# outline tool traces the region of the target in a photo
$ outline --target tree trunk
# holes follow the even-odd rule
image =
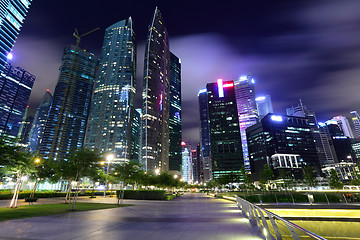
[[[68,203],[69,200],[70,202],[71,196],[70,197],[71,192],[71,183],[72,182],[68,181],[67,190],[65,199],[65,203]]]
[[[76,187],[76,191],[73,201],[72,210],[74,211],[76,207],[77,200],[79,191],[78,192],[79,188],[79,182],[78,182]]]
[[[94,198],[94,195],[95,183],[93,185],[91,197]]]
[[[9,206],[11,208],[15,208],[17,207],[17,203],[19,191],[21,186],[21,176],[18,175],[17,177],[16,186],[15,184],[14,194]]]
[[[36,179],[36,180],[33,187],[32,191],[30,195],[30,198],[33,199],[37,188],[38,183],[39,183],[38,179]]]

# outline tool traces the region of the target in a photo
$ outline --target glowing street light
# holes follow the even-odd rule
[[[108,154],[106,158],[107,162],[107,177],[105,182],[104,191],[104,198],[106,198],[107,180],[108,181],[107,179],[109,175],[109,167],[110,163],[114,158],[114,154],[110,153],[111,154]],[[104,162],[102,165],[103,165],[106,163]]]
[[[13,58],[13,54],[12,53],[8,53],[7,58],[8,60],[12,60]]]
[[[37,164],[38,164],[42,161],[41,160],[40,158],[36,158],[34,162]]]
[[[155,169],[155,174],[158,175],[160,174],[160,169]]]
[[[174,175],[174,179],[177,179],[178,177],[178,175]]]

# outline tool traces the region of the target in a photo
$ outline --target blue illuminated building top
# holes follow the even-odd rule
[[[19,33],[27,12],[31,4],[32,0],[11,0],[6,1],[2,0],[0,2],[0,72],[5,69],[5,65],[8,59],[8,54],[10,53],[16,39]]]

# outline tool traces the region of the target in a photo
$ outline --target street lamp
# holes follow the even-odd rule
[[[41,162],[40,158],[36,158],[34,162],[37,164],[39,164]]]
[[[104,198],[106,198],[106,191],[108,179],[109,173],[109,167],[110,163],[114,158],[114,154],[110,153],[111,154],[108,154],[106,158],[107,162],[107,177],[105,181],[104,192]],[[102,165],[106,163],[104,162],[102,162]]]

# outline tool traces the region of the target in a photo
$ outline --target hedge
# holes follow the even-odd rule
[[[145,200],[167,200],[168,198],[166,195],[166,191],[164,190],[124,190],[124,199],[128,199]],[[119,195],[122,190],[116,190],[118,198],[119,196]]]
[[[66,192],[51,191],[38,191],[35,193],[35,197],[38,198],[45,198],[60,197],[64,197],[66,196]],[[1,191],[0,192],[0,200],[8,199],[12,199],[13,195],[13,190],[3,190]],[[30,196],[31,191],[24,191],[19,193],[18,199],[24,199]],[[79,195],[80,196],[92,196],[92,191],[85,191],[84,195],[80,190]],[[95,191],[94,194],[96,196],[102,196],[104,192],[102,191]],[[108,191],[107,190],[106,195],[109,195],[113,192]]]

